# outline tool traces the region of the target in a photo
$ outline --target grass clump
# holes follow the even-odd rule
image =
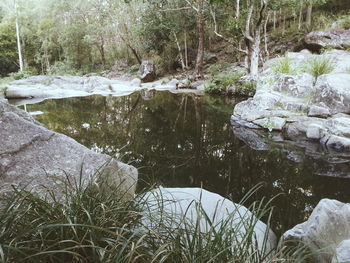
[[[334,69],[334,62],[331,58],[323,56],[318,57],[314,58],[313,58],[307,61],[306,61],[305,65],[302,71],[310,74],[317,78],[318,77],[322,75],[331,73]]]
[[[244,76],[244,73],[239,73],[221,73],[213,76],[209,84],[205,88],[205,92],[212,94],[232,94],[239,95],[250,96],[254,95],[256,87],[256,82],[250,81],[241,81],[241,77]]]
[[[206,262],[243,262],[256,263],[291,262],[295,263],[304,262],[310,255],[304,247],[300,246],[287,247],[283,243],[273,250],[269,250],[267,246],[267,231],[260,246],[255,237],[254,228],[259,220],[265,220],[269,226],[272,211],[270,201],[254,202],[248,207],[254,216],[247,217],[234,211],[219,224],[214,222],[199,203],[191,204],[196,206],[197,220],[186,220],[186,208],[183,214],[173,215],[158,209],[158,215],[154,210],[150,213],[143,209],[147,204],[140,196],[134,200],[126,200],[117,196],[114,190],[110,195],[97,189],[96,185],[90,184],[86,186],[66,184],[63,190],[63,197],[59,197],[53,191],[47,190],[48,197],[40,197],[33,193],[23,190],[16,190],[12,196],[6,198],[7,205],[2,208],[0,219],[0,262],[4,263],[21,262],[76,262],[93,263],[138,262],[142,263],[157,262],[201,263]],[[242,203],[252,196],[255,190],[253,190],[243,199]],[[146,215],[153,221],[148,225],[143,219]],[[162,197],[158,197],[158,202],[163,205],[166,201]],[[204,220],[207,231],[203,231],[201,225]],[[175,229],[173,222],[177,222]]]
[[[291,75],[295,75],[298,73],[297,71],[292,64],[288,56],[288,54],[285,54],[285,56],[278,58],[274,64],[273,63],[272,69],[275,74],[282,74]]]

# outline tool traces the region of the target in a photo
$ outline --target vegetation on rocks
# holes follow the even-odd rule
[[[272,211],[268,201],[254,202],[249,208],[255,215],[255,219],[242,222],[235,227],[240,228],[242,223],[246,231],[244,236],[237,236],[238,229],[232,228],[231,217],[227,218],[221,225],[219,229],[210,220],[202,206],[198,204],[198,211],[199,218],[204,218],[210,227],[210,231],[206,233],[201,232],[199,225],[185,221],[182,229],[173,229],[163,221],[163,232],[158,232],[141,220],[143,213],[140,209],[144,204],[141,198],[127,201],[116,194],[118,189],[110,194],[103,193],[93,185],[89,184],[84,187],[78,182],[70,182],[62,185],[65,194],[60,198],[47,188],[47,197],[40,197],[34,193],[17,189],[11,197],[2,198],[2,204],[7,204],[2,208],[0,234],[0,254],[1,262],[99,262],[205,262],[287,262],[302,262],[311,256],[307,249],[301,245],[289,246],[281,243],[274,251],[268,251],[263,247],[259,250],[255,244],[253,228],[259,219],[270,221]],[[242,203],[252,196],[257,189],[255,188],[242,199]],[[162,220],[175,220],[175,218],[165,218]],[[159,202],[165,202],[159,196]]]

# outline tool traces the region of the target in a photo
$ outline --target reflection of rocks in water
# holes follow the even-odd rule
[[[141,96],[143,100],[150,100],[155,96],[156,90],[154,89],[149,90],[147,89],[142,89],[140,92]]]
[[[341,152],[329,149],[317,142],[302,140],[295,141],[283,140],[283,137],[272,133],[267,133],[263,131],[240,126],[234,120],[230,122],[233,126],[233,134],[251,148],[259,151],[263,150],[278,149],[285,154],[286,158],[297,163],[301,163],[303,160],[309,163],[313,173],[321,176],[344,177],[350,177],[349,171],[350,159],[350,153],[346,152]]]

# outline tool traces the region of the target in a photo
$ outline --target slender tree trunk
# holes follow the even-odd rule
[[[236,18],[239,19],[240,15],[240,0],[236,0]]]
[[[273,11],[273,27],[275,31],[276,28],[276,11]]]
[[[269,58],[268,43],[267,28],[268,20],[269,22],[270,13],[268,13],[267,17],[264,24],[264,37],[265,53],[267,58]]]
[[[175,40],[178,50],[180,58],[180,60],[183,72],[185,69],[185,65],[182,52],[181,49],[177,36],[175,32],[173,32],[173,33]]]
[[[198,38],[198,48],[197,52],[196,65],[195,70],[197,74],[202,75],[203,68],[204,52],[204,21],[203,14],[204,0],[197,0],[198,4],[197,22]]]
[[[302,19],[303,15],[303,5],[301,4],[299,12],[298,26],[298,30],[302,29],[301,28]]]
[[[185,31],[184,37],[185,53],[185,68],[188,69],[188,55],[187,40],[187,35]]]
[[[19,25],[18,20],[17,1],[15,0],[14,3],[15,3],[16,19],[15,24],[16,22],[16,33],[17,43],[18,53],[20,69],[21,73],[24,69],[24,65],[22,56],[21,43],[20,38]]]
[[[252,44],[251,52],[250,57],[250,73],[251,77],[255,79],[258,77],[259,71],[258,72],[259,66],[259,62],[260,48],[260,44],[261,40],[260,39],[261,35],[260,28],[258,28],[255,33],[254,40],[254,41]]]
[[[312,18],[312,8],[313,8],[312,4],[309,4],[307,8],[306,20],[306,24],[309,28],[311,26]]]

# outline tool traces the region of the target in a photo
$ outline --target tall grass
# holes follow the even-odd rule
[[[273,63],[272,69],[275,74],[282,74],[293,75],[297,74],[297,71],[292,64],[288,56],[288,54],[285,54],[285,56],[278,58],[274,64]]]
[[[313,58],[307,61],[306,61],[303,71],[308,73],[312,75],[317,78],[318,77],[325,74],[331,73],[334,69],[334,62],[331,58],[323,56],[318,56],[320,57]]]
[[[267,235],[260,246],[255,238],[254,227],[259,219],[270,221],[272,209],[269,201],[265,202],[254,202],[249,208],[255,216],[238,221],[235,211],[219,224],[215,223],[199,203],[195,205],[198,216],[196,221],[187,221],[180,215],[181,227],[174,228],[168,223],[179,222],[175,215],[165,213],[161,221],[156,217],[148,216],[153,220],[151,224],[144,222],[145,211],[143,208],[146,204],[141,197],[127,201],[123,198],[119,198],[113,193],[109,194],[99,192],[95,185],[82,186],[68,183],[63,190],[64,196],[59,200],[53,191],[47,190],[48,197],[39,197],[34,193],[23,190],[14,190],[14,194],[9,197],[3,197],[2,204],[6,204],[2,209],[0,219],[0,262],[4,263],[23,262],[87,262],[107,263],[118,262],[180,262],[196,263],[205,262],[244,262],[248,263],[271,262],[304,262],[310,256],[305,247],[299,246],[288,247],[281,243],[276,250],[269,250],[267,246]],[[200,225],[203,219],[209,230],[204,232]],[[241,202],[245,202],[254,192],[250,192]],[[243,227],[245,231],[237,231]],[[160,197],[159,202],[164,202]]]

